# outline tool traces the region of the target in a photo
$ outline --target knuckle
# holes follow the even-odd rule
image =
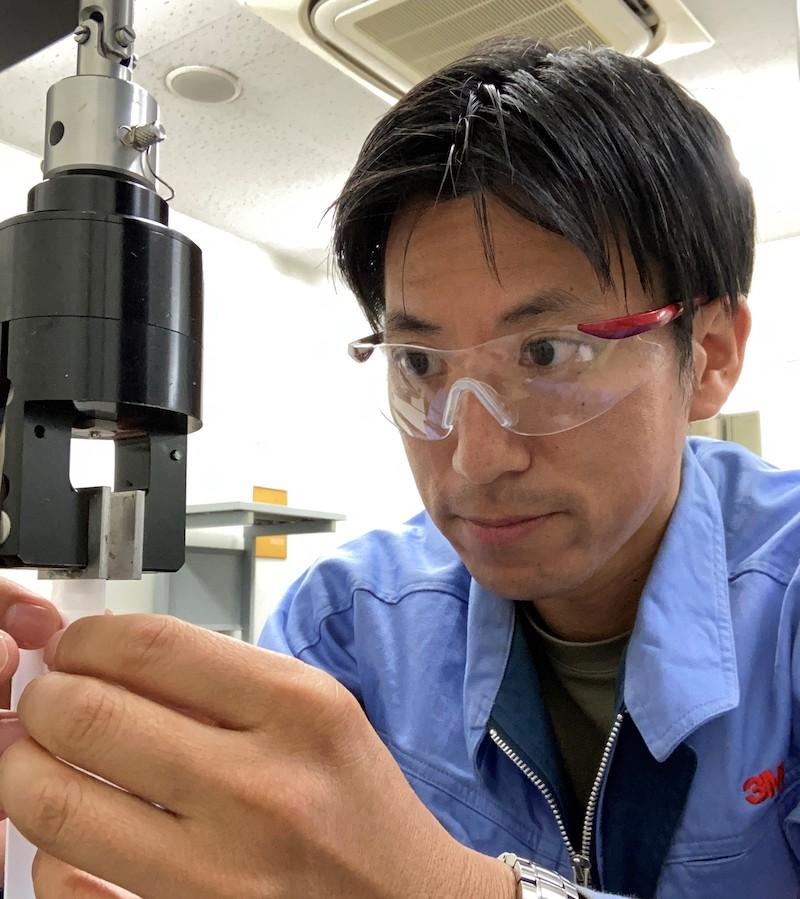
[[[316,697],[317,706],[325,721],[337,729],[353,722],[357,716],[360,716],[360,708],[357,701],[351,692],[337,679],[323,671],[317,671],[317,675],[314,679],[312,686]]]
[[[70,779],[50,778],[44,781],[34,793],[31,818],[31,827],[35,843],[46,851],[60,843],[74,828],[78,813],[82,803],[82,789],[79,781]]]
[[[95,683],[89,685],[74,698],[67,730],[67,737],[71,745],[84,746],[102,745],[113,740],[119,729],[123,715],[123,694],[119,689],[105,684]]]
[[[347,705],[347,700],[350,695],[340,682],[331,675],[320,669],[303,663],[297,670],[292,686],[295,701],[306,706],[310,706],[320,711],[328,710],[337,712]]]
[[[157,660],[164,657],[170,657],[176,650],[179,637],[179,627],[175,619],[167,616],[148,616],[141,617],[133,626],[125,646],[126,663],[135,668],[142,669],[150,666]]]
[[[343,756],[349,755],[348,747],[357,731],[364,715],[356,699],[348,689],[332,676],[321,670],[305,666],[307,671],[301,672],[285,696],[285,707],[294,720],[290,722],[285,735],[291,732],[299,742],[297,749],[301,754],[311,753],[321,761],[325,760],[335,766]],[[297,709],[302,710],[302,715],[297,715]]]

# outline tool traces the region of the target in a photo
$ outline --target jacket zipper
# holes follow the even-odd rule
[[[619,732],[624,719],[624,713],[620,712],[616,717],[610,734],[604,748],[599,769],[590,794],[583,826],[581,852],[576,852],[569,837],[559,808],[551,791],[544,781],[526,764],[502,738],[495,728],[490,729],[489,734],[494,743],[537,788],[548,804],[553,814],[572,863],[574,878],[577,885],[587,888],[591,887],[591,846],[595,819],[600,791]]]

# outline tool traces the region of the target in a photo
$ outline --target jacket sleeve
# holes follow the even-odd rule
[[[360,700],[361,695],[357,665],[353,651],[353,611],[354,591],[342,561],[334,557],[320,561],[313,566],[291,586],[265,624],[258,642],[260,647],[295,657],[332,675]]]

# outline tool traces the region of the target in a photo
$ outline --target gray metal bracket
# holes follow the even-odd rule
[[[226,503],[191,507],[187,511],[187,527],[188,531],[211,530],[222,528],[239,530],[241,541],[232,546],[208,546],[187,541],[185,566],[175,574],[155,574],[154,612],[173,615],[213,630],[240,633],[243,640],[254,643],[258,636],[255,632],[256,538],[267,535],[335,532],[337,522],[345,518],[340,514],[297,509],[278,505],[255,503]]]

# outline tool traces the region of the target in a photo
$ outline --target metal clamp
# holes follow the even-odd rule
[[[89,74],[111,76],[129,80],[133,59],[133,45],[136,36],[133,27],[133,11],[132,0],[92,0],[80,6],[79,24],[74,33],[75,40],[79,44],[78,61],[78,74],[85,75]]]
[[[88,538],[89,558],[86,568],[64,569],[44,569],[39,571],[39,578],[44,580],[67,579],[136,580],[142,578],[144,537],[145,491],[141,490],[113,492],[109,487],[82,488],[79,492],[89,495],[89,533]]]

